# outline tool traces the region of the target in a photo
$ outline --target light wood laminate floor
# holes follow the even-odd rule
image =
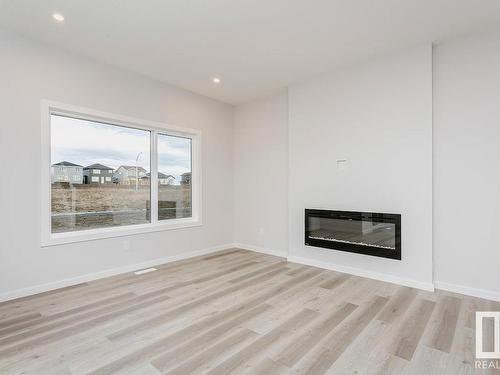
[[[500,374],[500,370],[478,370],[474,368],[475,310],[500,310],[500,303],[443,292],[432,293],[317,268],[287,262],[281,258],[233,248],[223,252],[158,266],[158,271],[141,275],[130,273],[7,302],[0,304],[0,374],[7,374],[228,374],[325,374]]]

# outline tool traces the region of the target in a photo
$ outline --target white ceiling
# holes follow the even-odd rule
[[[77,53],[149,76],[228,103],[241,103],[270,93],[293,83],[369,57],[419,43],[432,42],[493,28],[500,27],[500,0],[42,0],[0,0],[0,26],[32,38],[51,43]],[[52,12],[60,12],[67,18],[63,24],[56,24],[51,17]],[[213,76],[221,77],[222,83],[218,85],[212,83]]]

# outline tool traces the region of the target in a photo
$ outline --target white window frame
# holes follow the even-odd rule
[[[78,242],[133,235],[158,231],[172,230],[202,225],[202,132],[196,129],[173,126],[167,124],[99,111],[47,100],[41,100],[41,122],[42,128],[41,147],[42,151],[41,160],[42,184],[41,195],[41,243],[42,247]],[[151,197],[151,223],[92,229],[59,233],[51,233],[51,137],[50,128],[51,118],[53,114],[114,125],[150,131],[151,137],[150,143]],[[158,220],[158,166],[157,154],[158,134],[191,138],[191,159],[192,217],[186,218],[163,220]]]

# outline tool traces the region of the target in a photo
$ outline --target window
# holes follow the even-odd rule
[[[192,201],[191,197],[192,191],[190,181],[185,181],[182,176],[191,175],[191,139],[189,138],[160,134],[158,136],[158,151],[159,155],[158,164],[158,177],[159,181],[158,196],[158,220],[164,220],[191,217],[192,211],[191,212]],[[163,182],[168,175],[179,177],[178,184],[167,185]]]
[[[201,189],[199,149],[201,134],[196,130],[180,128],[170,129],[165,125],[87,110],[83,110],[70,106],[46,102],[42,107],[44,123],[43,149],[47,152],[42,159],[43,183],[43,196],[42,245],[48,245],[162,230],[174,229],[201,224]],[[73,171],[70,182],[57,182],[50,178],[51,166],[62,162],[68,162],[86,167],[69,168],[63,180],[68,181],[69,171]],[[128,170],[128,177],[112,178],[113,171]],[[93,174],[105,175],[100,177]]]

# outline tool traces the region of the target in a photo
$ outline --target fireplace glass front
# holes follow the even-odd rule
[[[317,210],[305,209],[305,241],[306,245],[383,257],[395,259],[401,259],[401,222],[400,215],[394,214],[361,212],[343,211]]]

